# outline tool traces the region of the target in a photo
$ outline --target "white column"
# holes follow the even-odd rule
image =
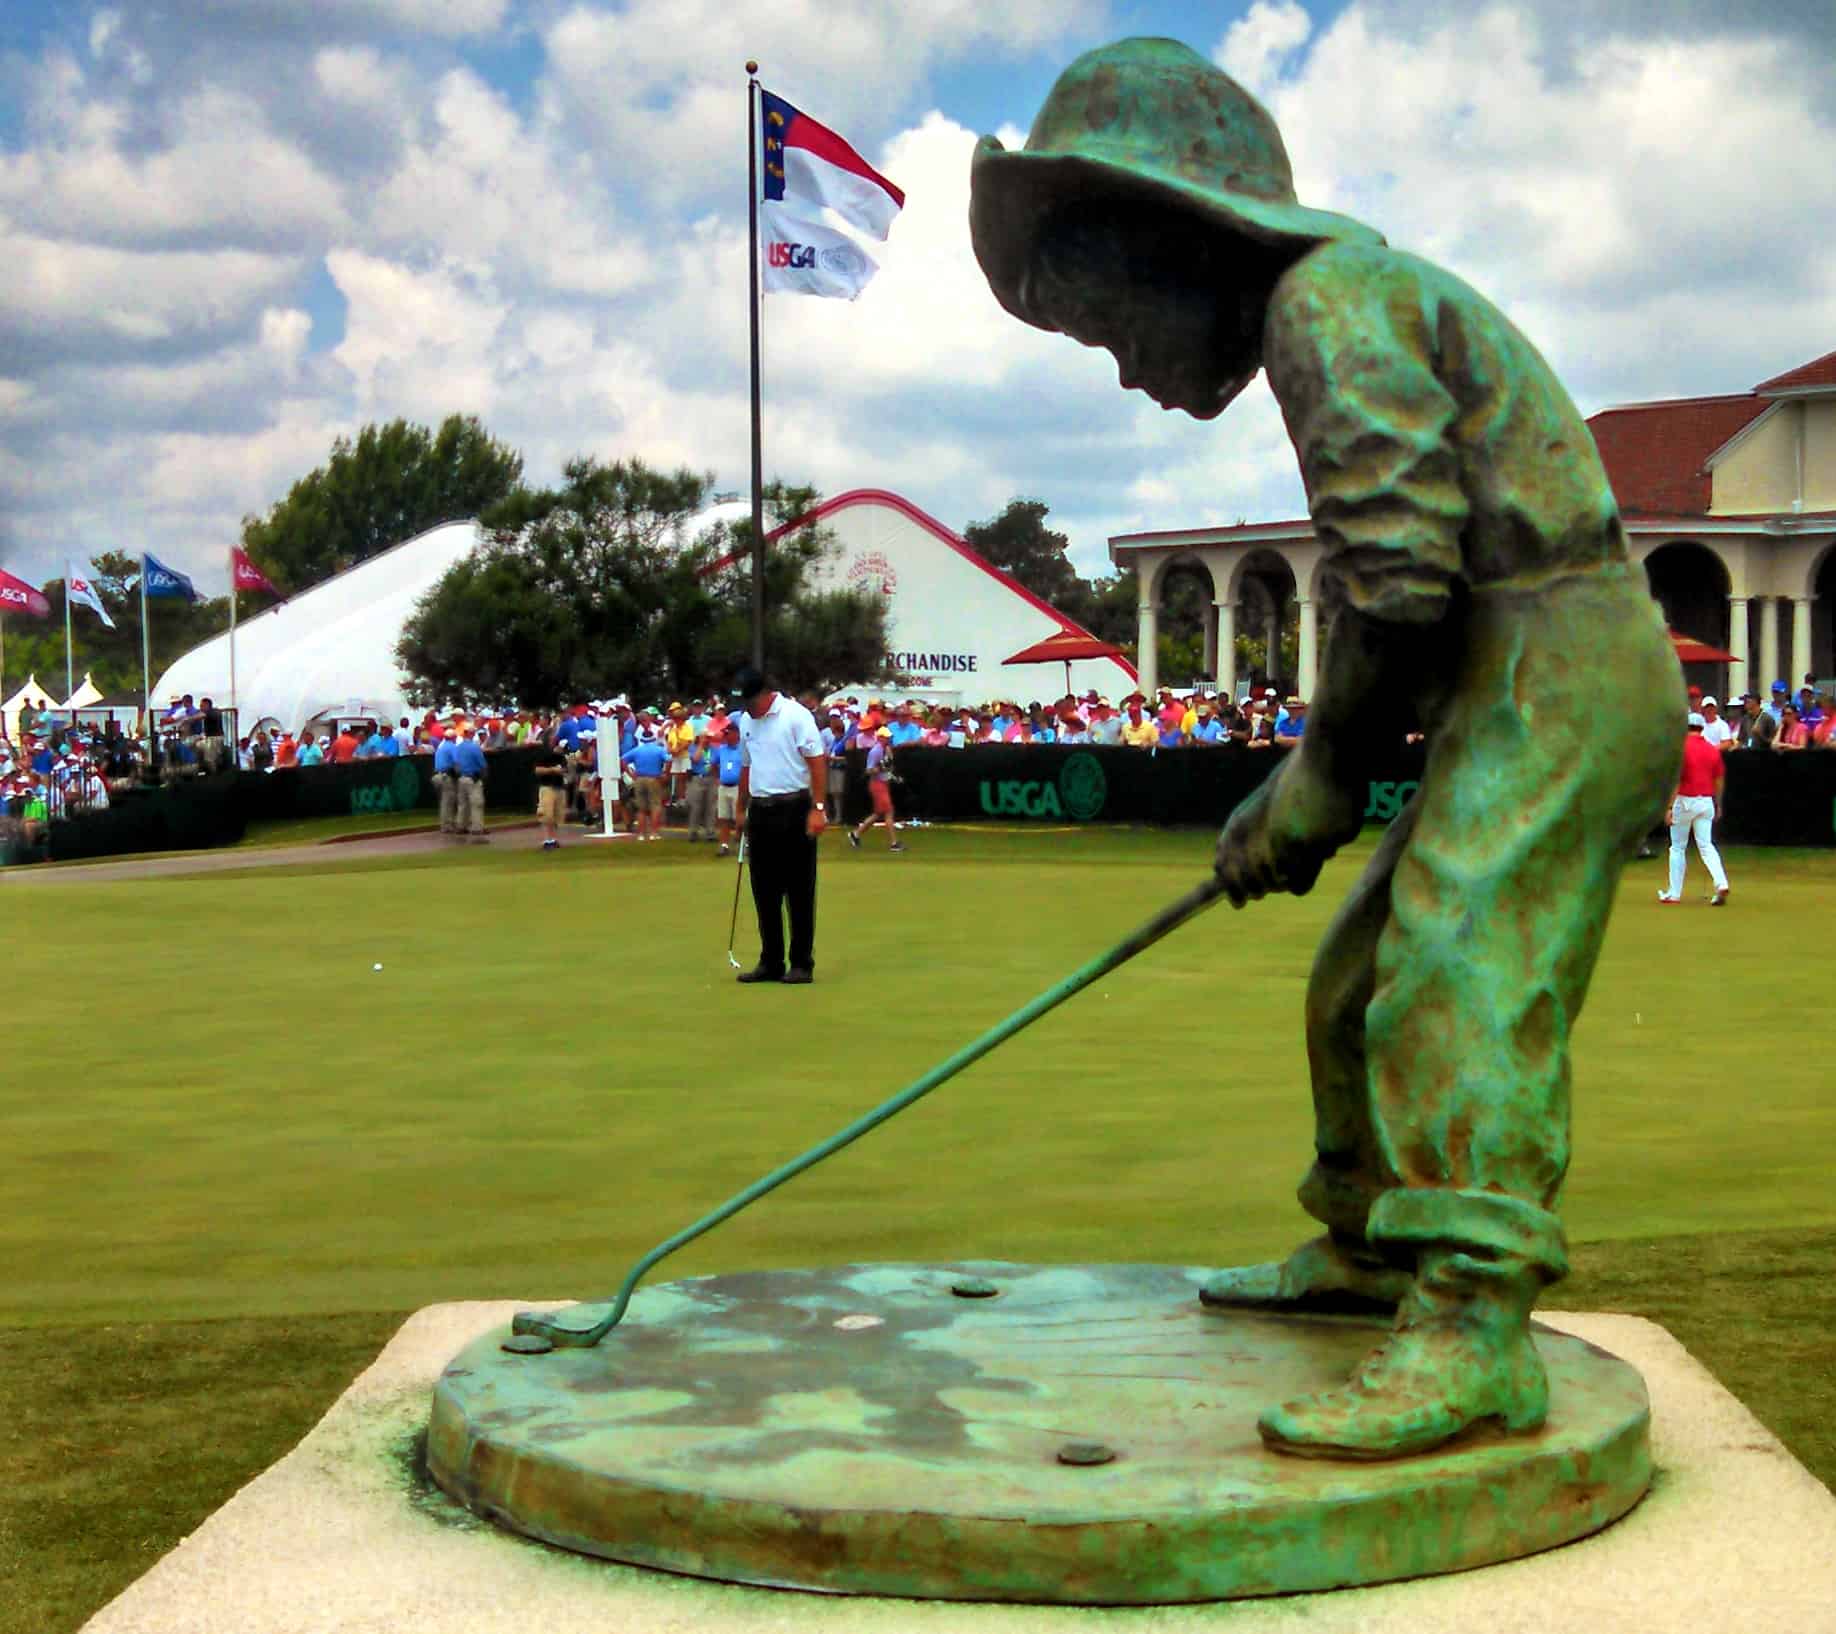
[[[1217,611],[1215,605],[1203,619],[1203,652],[1202,663],[1204,675],[1216,677],[1219,637]]]
[[[1769,690],[1773,681],[1780,678],[1779,629],[1777,597],[1752,597],[1760,610],[1760,673],[1752,681],[1752,688],[1765,701],[1769,699]]]
[[[1750,688],[1764,696],[1764,688],[1756,685],[1751,672],[1748,626],[1748,599],[1740,596],[1729,596],[1729,649],[1735,660],[1729,665],[1723,700],[1724,705]]]
[[[1138,688],[1152,701],[1158,688],[1157,660],[1157,622],[1156,607],[1151,600],[1143,599],[1138,606]]]
[[[1299,617],[1298,626],[1297,670],[1298,696],[1311,701],[1315,686],[1317,663],[1317,603],[1311,599],[1301,598],[1298,602]]]
[[[1219,601],[1215,606],[1216,650],[1215,674],[1218,692],[1225,698],[1235,697],[1236,659],[1234,606]]]
[[[1801,597],[1792,599],[1792,641],[1790,673],[1785,677],[1795,697],[1803,675],[1812,669],[1811,648],[1811,614],[1813,598]]]

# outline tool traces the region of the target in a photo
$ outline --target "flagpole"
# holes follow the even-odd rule
[[[66,701],[75,694],[74,683],[70,586],[68,574],[68,564],[64,584],[65,615],[66,673]]]
[[[235,737],[240,738],[237,691],[236,640],[238,597],[235,563],[232,554],[231,577],[231,611],[229,633],[230,709],[236,721]]]
[[[758,147],[760,124],[756,60],[747,60],[746,71],[748,75],[749,281],[750,350],[752,575],[751,607],[752,663],[762,670],[764,663],[764,563],[760,367],[759,204]]]
[[[143,640],[143,720],[147,746],[147,763],[149,771],[153,769],[155,757],[150,692],[150,643],[148,631],[148,611],[146,587],[147,573],[146,559],[143,555],[139,589]]]

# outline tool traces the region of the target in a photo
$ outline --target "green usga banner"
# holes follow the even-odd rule
[[[1084,822],[1100,818],[1108,796],[1108,778],[1099,759],[1089,752],[1075,752],[1061,762],[1052,778],[981,780],[978,790],[982,812],[990,816],[1065,819]]]
[[[422,787],[420,774],[415,762],[406,758],[396,758],[391,763],[390,770],[385,780],[355,787],[350,790],[350,810],[352,814],[371,813],[406,812],[414,810],[420,802]]]
[[[1283,755],[1238,748],[1181,748],[1155,752],[1116,746],[1033,745],[899,750],[899,813],[928,821],[995,820],[1073,823],[1101,822],[1212,825],[1220,822],[1282,763]],[[1375,768],[1367,786],[1364,815],[1368,823],[1387,824],[1401,812],[1419,787],[1426,758],[1420,746],[1400,745]]]

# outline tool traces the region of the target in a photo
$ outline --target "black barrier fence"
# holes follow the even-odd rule
[[[1236,747],[1149,751],[1113,747],[988,746],[960,750],[906,748],[897,752],[899,814],[929,821],[1145,822],[1168,825],[1217,825],[1278,766],[1284,751],[1252,751]],[[1741,751],[1727,754],[1724,815],[1716,833],[1729,844],[1836,847],[1836,753]],[[1399,745],[1379,765],[1367,787],[1365,822],[1383,824],[1395,817],[1420,785],[1426,759],[1424,747]],[[848,808],[865,812],[862,757],[851,756]]]
[[[895,765],[901,780],[895,798],[900,813],[931,822],[988,819],[1054,822],[1141,822],[1168,825],[1216,825],[1274,771],[1285,751],[1231,748],[1184,748],[1157,752],[1118,747],[989,745],[960,750],[906,748],[897,753]],[[1425,755],[1420,747],[1399,745],[1369,782],[1366,820],[1389,822],[1419,786]]]
[[[1726,774],[1722,818],[1716,829],[1716,838],[1724,843],[1783,846],[1830,847],[1836,844],[1836,752],[1817,750],[1789,753],[1764,750],[1735,751],[1724,756]]]
[[[984,820],[1056,823],[1117,822],[1216,826],[1276,768],[1281,751],[1197,748],[1152,752],[1126,748],[1032,745],[898,751],[898,814],[930,822]],[[58,860],[221,846],[241,840],[249,823],[339,815],[431,812],[437,805],[430,756],[410,756],[258,773],[228,773],[118,793],[109,808],[59,820],[48,825],[49,855]],[[1728,844],[1836,847],[1836,753],[1744,751],[1726,755],[1726,790],[1718,837]],[[1425,759],[1423,748],[1398,745],[1367,784],[1366,823],[1388,823],[1420,785]],[[490,753],[485,788],[487,810],[534,810],[533,748]],[[864,756],[850,753],[845,813],[851,823],[867,814]],[[15,861],[29,855],[13,836],[5,836]]]
[[[164,787],[126,790],[114,796],[108,809],[50,823],[46,835],[51,859],[66,860],[153,851],[199,849],[237,843],[250,823],[348,815],[428,812],[438,807],[431,755],[368,758],[343,764],[187,777]],[[501,750],[487,755],[486,806],[488,810],[535,809],[534,749]]]

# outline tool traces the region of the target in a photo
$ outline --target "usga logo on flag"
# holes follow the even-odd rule
[[[904,203],[903,191],[875,170],[839,135],[760,87],[764,168],[760,222],[764,258],[763,289],[854,300],[877,271],[877,264],[846,235],[820,222],[821,211],[829,210],[857,229],[884,240]]]

